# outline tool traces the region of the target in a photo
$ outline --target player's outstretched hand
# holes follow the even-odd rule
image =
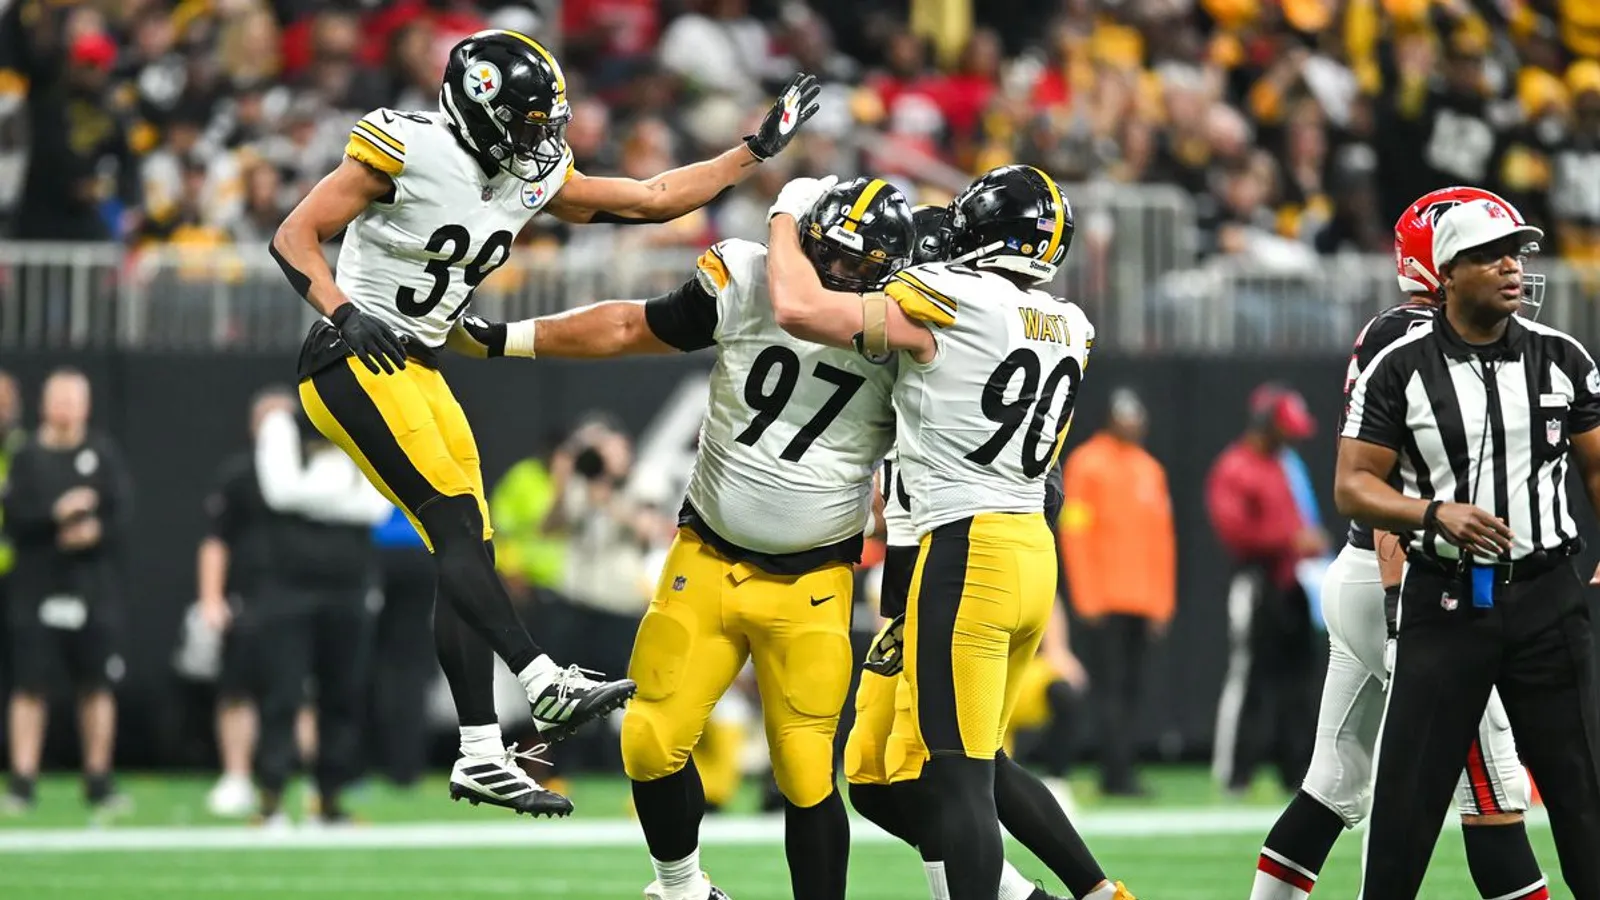
[[[794,179],[785,184],[769,210],[768,222],[775,216],[783,214],[791,215],[797,220],[814,206],[819,199],[836,185],[838,180],[836,176],[830,175],[820,179],[803,177]]]
[[[360,312],[353,303],[347,302],[334,311],[331,320],[350,350],[374,374],[392,374],[397,369],[405,369],[406,352],[400,340],[386,324],[377,319]]]
[[[756,134],[746,138],[746,147],[759,160],[766,160],[780,153],[790,142],[802,124],[814,115],[820,108],[817,99],[821,88],[814,76],[800,72],[793,78],[765,117]]]

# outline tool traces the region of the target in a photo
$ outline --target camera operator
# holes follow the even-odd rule
[[[62,673],[69,677],[78,695],[86,801],[98,812],[114,812],[126,804],[115,791],[111,774],[115,733],[115,703],[111,687],[123,675],[123,664],[113,648],[121,571],[119,551],[131,517],[132,484],[119,453],[108,437],[89,431],[90,383],[75,369],[58,369],[49,376],[42,391],[41,428],[13,457],[4,502],[4,526],[14,546],[15,566],[11,576],[9,626],[15,691],[10,702],[11,781],[4,805],[17,810],[32,809],[45,735],[49,693]]]
[[[376,579],[376,552],[370,530],[389,515],[390,504],[341,450],[321,437],[307,422],[302,428],[292,410],[279,407],[262,416],[255,448],[255,476],[268,510],[280,514],[267,536],[269,564],[256,585],[255,617],[260,716],[256,769],[261,815],[269,824],[281,820],[282,793],[296,761],[295,721],[308,674],[315,678],[318,744],[315,778],[323,821],[336,822],[347,819],[340,801],[342,789],[357,775],[365,651],[369,620],[366,599]]]
[[[624,487],[633,465],[632,442],[609,417],[591,414],[553,454],[551,465],[555,500],[541,527],[545,534],[567,539],[564,587],[560,592],[551,592],[542,608],[553,635],[551,645],[562,647],[575,664],[598,672],[626,671],[636,630],[649,601],[652,585],[645,559],[652,543],[671,533],[672,521],[628,495]],[[596,729],[587,736],[581,735],[562,744],[565,758],[608,768],[620,767],[618,738],[609,729]]]

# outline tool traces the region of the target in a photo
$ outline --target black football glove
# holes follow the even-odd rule
[[[450,347],[471,356],[479,358],[495,358],[504,356],[507,333],[507,326],[503,323],[493,323],[475,315],[469,315],[462,318],[447,342]],[[470,341],[470,345],[460,339],[458,332]]]
[[[821,89],[814,76],[800,73],[793,78],[765,117],[756,134],[745,138],[746,146],[757,159],[763,161],[780,153],[789,143],[801,125],[819,110],[817,99]]]
[[[903,614],[891,621],[883,628],[873,642],[863,666],[866,671],[886,677],[893,677],[900,674],[904,666],[903,649],[903,634],[905,618]]]
[[[374,374],[392,374],[397,369],[404,369],[406,365],[406,352],[400,340],[386,324],[376,318],[362,314],[353,303],[347,302],[335,310],[330,319],[353,354]]]

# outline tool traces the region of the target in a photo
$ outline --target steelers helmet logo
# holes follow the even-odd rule
[[[502,79],[500,70],[490,62],[474,62],[467,66],[463,82],[463,88],[470,99],[479,103],[487,103],[495,97],[501,88]]]

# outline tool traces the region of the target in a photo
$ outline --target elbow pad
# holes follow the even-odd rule
[[[269,253],[279,266],[284,275],[294,289],[302,299],[308,299],[308,295],[311,284],[310,278],[290,264],[277,248],[274,240],[269,241]]]

